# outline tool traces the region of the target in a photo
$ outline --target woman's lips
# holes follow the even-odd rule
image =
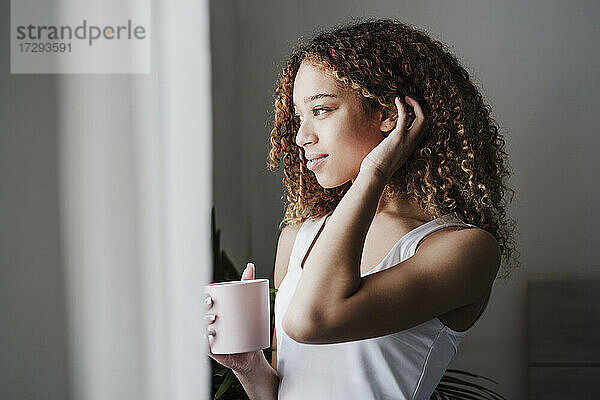
[[[322,157],[310,160],[307,161],[307,168],[312,171],[313,170],[323,163],[327,155]]]

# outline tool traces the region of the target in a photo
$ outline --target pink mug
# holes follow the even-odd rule
[[[229,354],[249,352],[270,347],[270,312],[269,279],[255,279],[214,283],[205,286],[205,293],[212,298],[213,304],[208,312],[217,316],[215,322],[211,325],[216,333],[212,342],[211,350],[212,354]]]

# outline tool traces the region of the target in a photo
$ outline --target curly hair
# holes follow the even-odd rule
[[[282,70],[274,96],[274,126],[270,133],[271,148],[266,162],[272,172],[283,162],[283,181],[287,203],[280,227],[325,215],[333,211],[351,185],[351,181],[334,188],[324,188],[319,185],[314,174],[306,168],[306,158],[295,140],[300,125],[294,116],[293,85],[298,69],[303,61],[322,67],[334,76],[338,84],[355,92],[360,98],[365,112],[381,111],[386,117],[397,114],[393,97],[408,95],[418,101],[427,116],[425,136],[413,153],[388,182],[382,195],[389,199],[398,198],[416,202],[432,219],[456,211],[465,221],[488,231],[499,243],[503,260],[501,278],[507,278],[511,269],[519,265],[515,257],[515,244],[513,238],[514,220],[507,221],[506,207],[513,199],[515,191],[506,186],[505,179],[510,175],[504,141],[499,132],[499,126],[490,116],[491,110],[465,70],[443,44],[414,27],[391,19],[368,20],[340,26],[333,30],[318,32],[309,42],[299,41]],[[408,110],[407,126],[414,117],[414,113]],[[512,193],[509,201],[505,196],[506,190]]]

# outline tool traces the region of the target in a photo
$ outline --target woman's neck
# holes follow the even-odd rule
[[[382,195],[379,200],[378,206],[375,215],[392,215],[402,218],[407,218],[427,221],[431,220],[431,216],[426,213],[416,202],[403,199],[398,197],[394,198],[390,198]]]

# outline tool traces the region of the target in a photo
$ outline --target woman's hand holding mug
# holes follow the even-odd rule
[[[208,308],[208,311],[205,316],[207,323],[207,331],[205,336],[208,342],[208,355],[220,364],[231,369],[235,372],[246,374],[253,370],[260,360],[264,355],[262,350],[258,350],[249,352],[230,354],[213,354],[211,350],[213,341],[217,334],[213,326],[215,321],[219,316],[210,312],[213,303],[212,299],[209,295],[206,299]],[[253,263],[248,263],[246,269],[242,272],[241,280],[253,280],[255,276],[255,267]]]

